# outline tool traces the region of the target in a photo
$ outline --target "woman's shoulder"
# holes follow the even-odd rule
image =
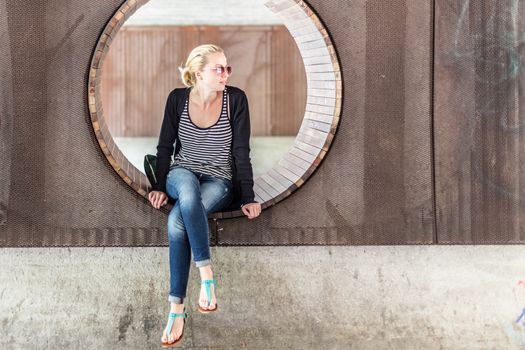
[[[227,90],[230,95],[233,96],[241,96],[246,95],[244,91],[241,89],[237,87],[229,85],[226,85]]]
[[[189,93],[190,89],[191,88],[185,87],[181,87],[179,88],[175,88],[170,92],[168,96],[170,97],[173,96],[182,96]]]
[[[169,94],[169,96],[184,96],[190,92],[191,88],[187,87],[182,87],[178,88],[174,88]],[[235,86],[227,85],[226,86],[227,90],[230,95],[235,96],[240,96],[245,95],[245,92],[241,89]]]

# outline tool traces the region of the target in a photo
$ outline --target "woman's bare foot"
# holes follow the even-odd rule
[[[202,309],[207,310],[214,310],[216,306],[217,301],[215,295],[215,285],[210,283],[211,297],[211,302],[208,308],[208,298],[206,292],[206,286],[201,283],[201,287],[199,301],[199,305]],[[208,280],[213,280],[213,273],[210,265],[199,268],[200,272],[201,281]]]
[[[182,333],[184,324],[184,317],[175,317],[171,331],[168,337],[166,334],[168,325],[167,323],[163,332],[161,340],[164,343],[169,342],[167,343],[172,343],[178,339],[179,339]],[[170,312],[179,313],[183,313],[184,309],[184,304],[180,304],[170,303]],[[169,317],[168,320],[169,323]]]

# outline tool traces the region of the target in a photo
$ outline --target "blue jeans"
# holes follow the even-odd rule
[[[170,265],[170,291],[168,300],[173,303],[182,304],[186,295],[192,252],[197,267],[211,265],[209,242],[208,214],[229,206],[233,195],[231,182],[225,179],[193,171],[180,166],[175,166],[168,173],[166,183],[166,191],[168,196],[176,200],[168,218],[169,261]]]

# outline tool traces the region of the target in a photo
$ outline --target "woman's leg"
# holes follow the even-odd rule
[[[191,257],[191,249],[182,218],[178,202],[176,202],[168,217],[168,230],[169,252],[170,280],[170,290],[168,298],[169,301],[176,304],[183,304],[186,293],[189,276]]]
[[[168,173],[166,188],[168,195],[177,200],[168,217],[168,232],[170,268],[170,291],[168,301],[177,304],[182,304],[186,295],[192,251],[194,256],[195,263],[197,267],[207,266],[211,264],[209,242],[208,214],[221,209],[230,203],[232,194],[232,186],[230,182],[210,176],[196,173],[182,167],[175,167]]]
[[[180,207],[179,192],[194,191],[195,186],[200,186],[197,177],[190,171],[181,167],[174,167],[168,174],[166,184],[166,190],[168,195],[176,200],[175,204],[172,209],[168,217],[169,265],[170,263],[170,291],[168,299],[171,303],[179,304],[183,304],[187,288],[191,259],[191,249]]]
[[[192,250],[196,266],[200,268],[201,279],[212,279],[209,239],[208,214],[226,207],[232,200],[232,186],[231,182],[211,176],[193,172],[182,167],[175,167],[169,173],[167,179],[167,191],[169,196],[177,200],[168,219],[168,230],[170,246],[170,290],[169,301],[175,304],[183,304],[187,287],[191,257]],[[209,309],[214,309],[215,301],[214,289],[212,284],[212,301]],[[202,308],[207,303],[204,298]]]
[[[189,243],[183,223],[181,219],[180,209],[177,204],[172,209],[168,218],[169,261],[170,269],[170,290],[168,298],[170,305],[170,312],[175,313],[182,313],[184,310],[184,304],[189,275],[191,259],[191,251]],[[176,317],[170,333],[167,335],[167,324],[162,336],[161,342],[165,342],[172,343],[181,336],[183,329],[184,322],[182,318]]]
[[[207,214],[220,210],[226,207],[230,204],[233,195],[231,182],[207,175],[200,176],[201,186],[201,198]],[[216,304],[215,288],[214,284],[210,284],[211,297],[209,301],[208,298],[205,286],[201,284],[201,288],[199,300],[199,306],[203,309],[215,310]],[[199,269],[201,280],[213,280],[213,274],[210,259],[208,259],[208,263],[204,264],[201,263]],[[206,252],[201,255],[209,256],[209,241],[207,241]]]
[[[167,182],[167,188],[168,194],[177,201],[182,219],[193,254],[195,263],[197,267],[205,266],[210,264],[208,214],[225,206],[231,201],[231,182],[226,181],[212,176],[202,174],[180,167],[175,167],[168,173]]]
[[[211,213],[218,211],[230,204],[233,195],[231,182],[212,176],[202,174],[198,174],[200,185],[200,196],[206,217]],[[196,266],[201,267],[206,266],[211,264],[209,243],[209,232],[208,223],[206,220],[206,230],[204,230],[204,235],[193,236],[189,234],[190,243],[193,253]]]
[[[170,292],[168,298],[170,302],[170,312],[181,313],[184,311],[184,305],[191,261],[191,249],[183,221],[178,201],[177,200],[168,217],[169,262],[170,266]],[[169,196],[176,199],[178,195],[176,189],[178,187],[182,187],[186,183],[191,183],[197,180],[195,175],[188,170],[175,168],[171,170],[168,176],[166,186],[166,191]],[[178,339],[182,333],[184,321],[182,317],[175,317],[171,332],[167,334],[167,324],[162,336],[161,341],[171,343]]]

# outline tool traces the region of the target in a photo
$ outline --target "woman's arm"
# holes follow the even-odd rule
[[[252,166],[250,160],[250,147],[249,143],[250,135],[250,120],[248,100],[245,93],[242,91],[234,113],[233,120],[233,158],[235,162],[236,170],[236,178],[240,185],[241,191],[241,205],[252,203],[254,202],[253,181],[253,175]]]
[[[153,188],[154,191],[166,192],[166,179],[174,149],[174,143],[177,137],[178,123],[178,119],[176,113],[176,100],[175,89],[169,95],[166,102],[165,111],[160,133],[158,146],[157,147],[157,160],[155,172],[157,180],[157,184]]]

